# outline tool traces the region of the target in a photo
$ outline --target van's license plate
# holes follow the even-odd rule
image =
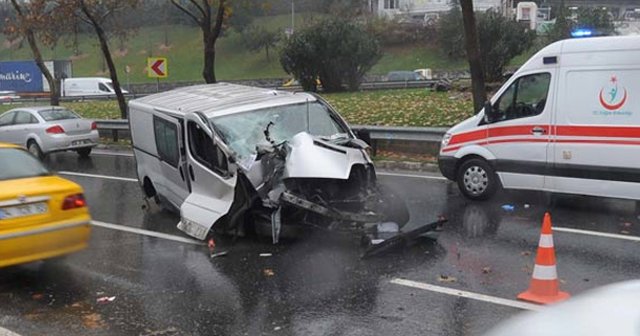
[[[34,203],[16,206],[0,208],[0,220],[27,216],[41,214],[46,213],[48,210],[47,204],[44,202],[37,202],[39,203]]]

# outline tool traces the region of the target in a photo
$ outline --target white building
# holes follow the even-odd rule
[[[424,18],[448,11],[451,7],[451,0],[369,0],[369,4],[372,11],[378,15],[390,17],[401,15],[408,16],[414,18]],[[512,1],[504,0],[474,0],[473,2],[475,11],[486,11],[487,9],[494,8],[501,11]]]

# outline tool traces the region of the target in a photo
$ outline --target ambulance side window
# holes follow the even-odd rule
[[[551,75],[548,73],[540,73],[520,77],[507,88],[493,106],[494,113],[495,117],[493,123],[507,120],[511,120],[539,115],[543,112],[546,105]]]

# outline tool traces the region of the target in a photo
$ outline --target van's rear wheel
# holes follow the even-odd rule
[[[485,200],[494,195],[498,187],[498,178],[493,169],[484,159],[474,158],[466,161],[462,164],[458,170],[457,177],[458,186],[461,192],[468,198],[475,200]]]

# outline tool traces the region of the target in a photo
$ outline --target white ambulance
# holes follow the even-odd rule
[[[512,76],[478,114],[451,128],[443,138],[439,158],[440,170],[444,176],[457,182],[463,194],[472,199],[486,199],[492,196],[498,188],[541,190],[553,192],[640,200],[640,36],[623,36],[565,40],[547,46],[532,57]]]

